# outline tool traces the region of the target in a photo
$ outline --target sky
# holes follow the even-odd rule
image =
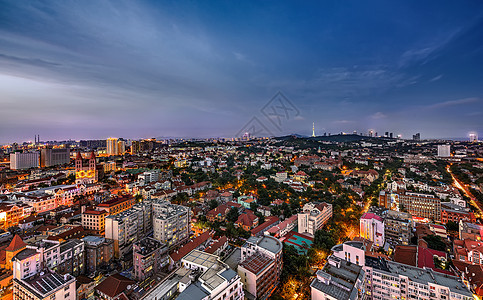
[[[390,131],[408,138],[419,131],[422,138],[464,138],[472,131],[483,134],[483,0],[452,1],[285,1],[110,1],[94,0],[72,1],[0,1],[0,143],[30,141],[38,133],[42,141],[70,139],[102,139],[112,136],[132,139],[158,137],[232,137],[247,131],[278,136],[289,134],[311,135],[314,122],[316,134],[374,130],[380,134]]]

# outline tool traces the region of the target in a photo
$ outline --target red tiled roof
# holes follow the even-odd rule
[[[252,229],[251,232],[252,235],[255,235],[262,231],[266,230],[266,228],[280,220],[278,217],[272,216],[268,216],[270,217],[267,217],[265,222],[258,226]]]
[[[117,296],[127,289],[128,286],[133,284],[136,282],[134,281],[129,279],[119,274],[115,274],[108,277],[98,285],[95,288],[95,289],[112,298],[116,297]]]
[[[210,234],[207,230],[197,237],[181,247],[181,248],[171,254],[170,255],[171,258],[176,262],[180,260],[186,255],[190,252],[198,247],[210,238]]]
[[[12,251],[12,252],[23,248],[26,247],[26,243],[23,242],[23,241],[17,233],[12,240],[9,245],[5,250],[8,251]]]
[[[207,248],[205,250],[206,253],[212,254],[225,244],[228,240],[226,236],[222,236],[219,240],[212,244]]]

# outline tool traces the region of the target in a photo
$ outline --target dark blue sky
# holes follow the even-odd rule
[[[78,139],[116,137],[137,138],[159,136],[197,137],[220,136],[232,137],[254,116],[274,135],[297,133],[310,135],[313,121],[317,134],[373,130],[381,133],[388,131],[408,137],[418,131],[425,137],[464,137],[471,131],[483,132],[483,1],[305,1],[301,3],[281,1],[212,1],[208,2],[156,1],[149,2],[119,1],[0,1],[0,143],[28,140],[38,133],[43,140],[71,138]],[[261,109],[278,91],[282,92],[301,113],[297,116],[291,116],[277,128],[262,114]]]

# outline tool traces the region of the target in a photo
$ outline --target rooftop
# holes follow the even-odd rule
[[[134,244],[135,249],[134,252],[143,255],[147,255],[153,252],[158,249],[165,247],[167,248],[166,245],[155,239],[148,237],[145,238],[139,241]]]
[[[51,293],[62,287],[75,278],[68,274],[63,276],[56,273],[46,272],[40,272],[39,274],[31,277],[27,279],[18,280],[23,286],[27,288],[32,292],[41,297],[39,298],[44,298]]]
[[[259,274],[274,262],[274,259],[272,259],[259,253],[254,253],[256,254],[252,255],[243,261],[243,262],[239,265],[252,273],[259,275],[257,274]]]

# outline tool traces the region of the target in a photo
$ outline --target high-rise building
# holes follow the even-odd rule
[[[120,155],[119,154],[118,149],[118,139],[116,138],[108,138],[106,142],[107,150],[107,155],[112,156]]]
[[[450,145],[438,145],[437,152],[438,157],[450,157],[451,155]]]
[[[475,132],[473,132],[469,134],[469,141],[472,142],[478,142],[478,134]]]
[[[126,151],[125,148],[126,150],[126,141],[122,140],[118,140],[117,143],[117,155],[124,155]]]
[[[48,147],[41,149],[40,159],[41,161],[41,167],[49,167],[53,166],[66,164],[70,163],[70,149],[68,148],[55,148],[55,149],[49,146]]]
[[[420,138],[420,133],[415,133],[417,134],[413,135],[413,140],[415,141],[419,141],[421,137]]]
[[[20,152],[10,153],[10,169],[15,170],[34,168],[38,168],[39,166],[39,153],[37,152],[26,152],[22,153]]]
[[[153,202],[153,222],[154,238],[166,244],[170,247],[188,239],[190,232],[190,209],[184,206],[172,204],[168,201],[158,200]]]

